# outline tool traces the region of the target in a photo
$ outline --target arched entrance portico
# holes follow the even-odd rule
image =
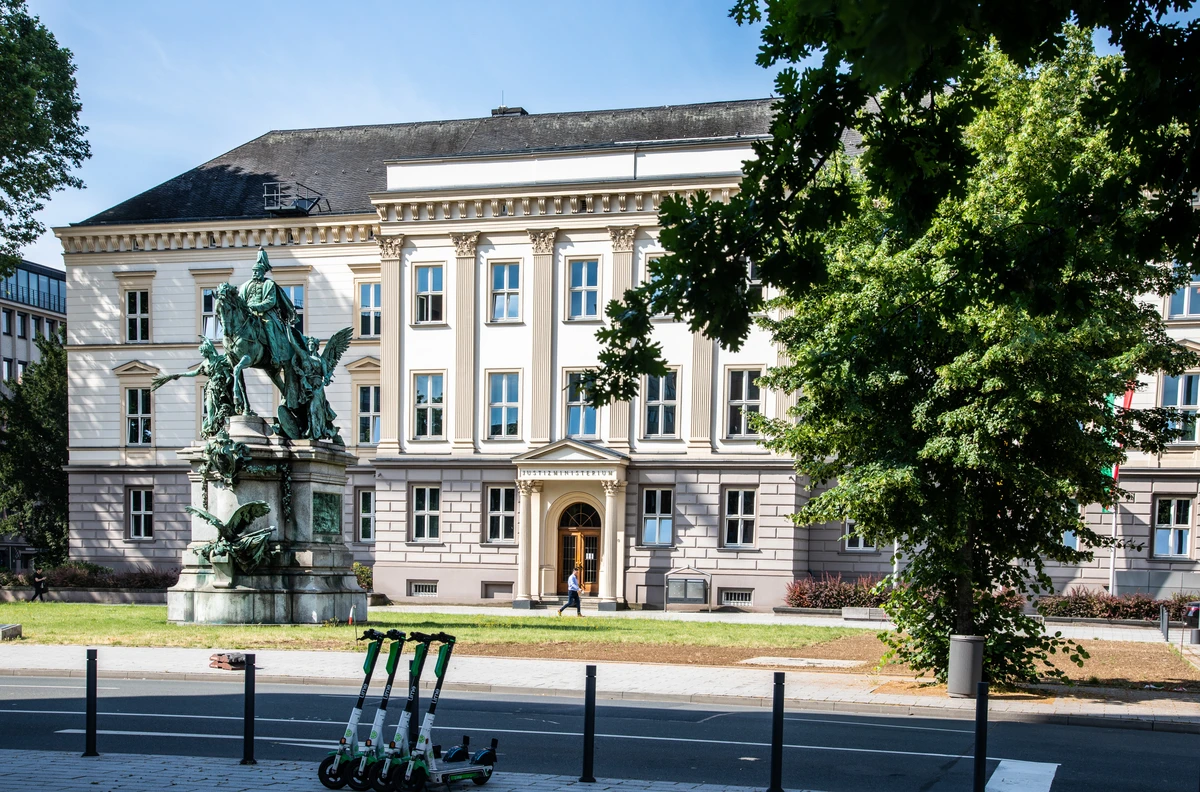
[[[515,457],[520,498],[518,525],[518,565],[513,604],[514,608],[529,608],[543,597],[555,597],[566,590],[566,582],[576,562],[582,567],[581,581],[585,596],[598,594],[602,611],[624,606],[625,467],[629,458],[610,450],[567,439]]]

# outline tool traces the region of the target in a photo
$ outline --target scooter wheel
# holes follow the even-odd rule
[[[372,787],[378,792],[398,792],[406,769],[406,764],[393,761],[388,766],[386,775],[383,770],[384,762],[376,762],[378,769],[372,777]]]
[[[487,783],[491,777],[491,773],[483,776],[473,777],[472,782],[476,785],[481,786]],[[490,766],[494,766],[494,760],[488,761],[486,760],[482,763]]]
[[[333,754],[326,757],[318,767],[318,778],[321,784],[327,788],[333,790],[341,789],[346,786],[347,780],[339,763],[342,758],[339,754]]]
[[[402,779],[402,788],[408,792],[422,792],[426,789],[427,775],[426,771],[422,768],[416,767],[407,779]]]
[[[365,768],[361,768],[361,758],[355,758],[343,766],[346,777],[348,785],[357,792],[365,792],[373,787],[373,778],[378,774],[380,767],[380,762],[368,762]]]

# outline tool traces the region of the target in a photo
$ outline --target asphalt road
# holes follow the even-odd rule
[[[971,721],[825,714],[804,711],[785,714],[784,788],[845,792],[960,792],[971,789],[973,728]],[[599,700],[597,709],[596,776],[766,787],[769,774],[770,711],[762,709]],[[1007,760],[1036,763],[1031,784],[1011,788],[1042,792],[1052,772],[1053,792],[1120,790],[1154,792],[1195,792],[1200,774],[1200,736],[1132,730],[993,722],[989,730],[989,774]],[[235,762],[241,756],[242,696],[239,683],[100,680],[98,749],[102,752],[226,757]],[[582,765],[582,701],[559,698],[498,696],[449,692],[440,701],[434,740],[448,747],[466,733],[481,747],[490,736],[499,738],[498,770],[577,775]],[[257,697],[256,754],[259,759],[312,760],[314,768],[340,734],[358,691],[346,687],[260,684]],[[58,678],[4,677],[0,685],[0,748],[83,751],[83,680]],[[404,701],[397,697],[390,708],[389,735]],[[364,716],[364,734],[374,712],[374,695]]]

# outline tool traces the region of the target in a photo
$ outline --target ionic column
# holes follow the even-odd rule
[[[535,481],[518,481],[517,485],[520,495],[518,537],[518,559],[517,574],[514,587],[513,608],[528,609],[532,606],[530,595],[531,538],[531,497],[535,487]]]
[[[624,482],[614,481],[602,481],[605,494],[605,509],[603,531],[603,548],[600,559],[600,600],[599,609],[604,610],[616,610],[617,604],[618,547],[617,536],[619,518],[618,509],[623,510],[619,496],[623,493]]]
[[[380,377],[381,389],[380,441],[377,448],[376,458],[398,456],[400,452],[399,431],[401,408],[402,349],[401,338],[403,324],[401,315],[402,299],[402,276],[401,259],[404,236],[400,235],[378,237],[380,251],[381,299]]]
[[[530,441],[534,446],[548,443],[550,438],[552,386],[551,346],[554,321],[553,279],[555,242],[558,228],[528,230],[533,249],[532,264],[532,277],[525,282],[532,284],[532,299],[530,309],[532,316],[532,337],[533,341],[530,388]]]
[[[608,227],[612,242],[613,256],[612,299],[621,299],[626,291],[633,286],[633,244],[636,233],[637,226]],[[615,401],[609,404],[609,445],[619,451],[628,451],[630,447],[630,406],[628,401]]]
[[[476,289],[475,282],[476,260],[476,248],[479,232],[450,234],[456,253],[456,263],[454,335],[456,345],[454,399],[451,409],[454,416],[454,427],[452,447],[456,450],[473,450],[475,446],[475,355],[474,332],[476,317]]]

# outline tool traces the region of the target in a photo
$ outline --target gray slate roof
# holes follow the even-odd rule
[[[444,121],[280,131],[272,131],[76,225],[86,225],[267,217],[263,207],[263,183],[277,181],[300,182],[327,197],[331,213],[373,212],[368,194],[386,189],[386,161],[599,146],[624,143],[767,135],[771,121],[770,98],[676,106],[518,116],[511,115]]]

